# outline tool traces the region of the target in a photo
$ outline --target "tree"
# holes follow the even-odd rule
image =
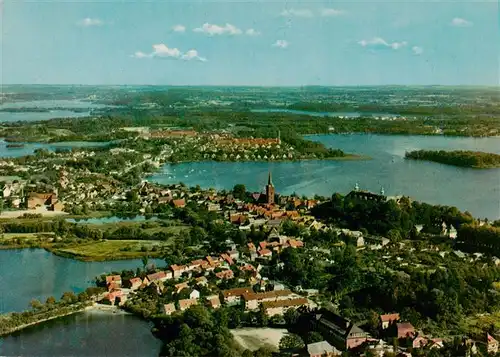
[[[309,344],[322,341],[325,339],[323,337],[319,332],[315,331],[309,331],[306,338],[307,343]]]
[[[247,349],[243,351],[242,356],[243,357],[253,357],[254,355],[252,351]]]
[[[295,334],[290,333],[285,335],[280,339],[279,346],[280,350],[293,349],[303,348],[304,346],[304,342],[301,337]]]
[[[233,196],[238,199],[243,200],[246,198],[246,189],[245,185],[241,184],[236,184],[233,188]]]
[[[54,305],[56,303],[56,299],[52,296],[49,296],[46,300],[46,304],[50,305]]]
[[[33,309],[38,310],[42,308],[43,308],[43,304],[38,300],[36,299],[32,299],[30,303],[30,305]]]
[[[141,260],[143,265],[143,267],[145,271],[148,264],[148,257],[149,256],[146,255],[142,256]]]
[[[292,308],[287,310],[284,315],[284,318],[288,326],[292,326],[295,325],[298,319],[300,314],[299,313],[297,310]]]
[[[272,357],[273,353],[273,352],[270,348],[266,347],[260,347],[259,349],[254,352],[254,357]]]
[[[78,299],[76,295],[72,292],[64,292],[61,298],[62,302],[67,303],[65,304],[70,304],[76,302]]]
[[[129,202],[135,202],[139,199],[138,194],[136,190],[131,190],[126,193],[126,200]]]

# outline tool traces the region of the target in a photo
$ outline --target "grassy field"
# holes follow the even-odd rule
[[[276,351],[278,350],[279,342],[282,337],[287,333],[287,329],[263,328],[239,328],[237,329],[232,329],[231,332],[236,340],[243,348],[248,349],[253,351],[257,350],[262,347],[268,347]]]
[[[0,235],[0,240],[22,239],[23,240],[31,240],[51,238],[54,236],[54,232],[48,232],[44,233],[4,233]]]
[[[76,245],[70,247],[51,249],[54,254],[85,261],[102,261],[107,260],[130,259],[139,258],[146,255],[150,257],[157,257],[161,255],[160,250],[170,244],[166,242],[147,240],[109,240],[107,241],[91,242],[91,243]],[[150,251],[153,247],[157,247],[159,251],[155,252]],[[147,253],[141,250],[143,247],[147,248]]]

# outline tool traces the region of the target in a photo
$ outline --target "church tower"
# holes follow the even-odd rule
[[[268,180],[268,184],[266,186],[266,194],[267,204],[274,204],[275,193],[275,189],[272,182],[271,172],[269,172]]]

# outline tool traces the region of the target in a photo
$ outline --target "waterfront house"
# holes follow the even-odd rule
[[[169,273],[162,271],[147,275],[148,280],[152,283],[153,282],[157,281],[161,281],[163,282],[169,279],[170,278],[172,278],[172,274],[171,272],[167,272]]]
[[[181,266],[174,264],[170,266],[170,270],[172,271],[172,277],[175,278],[179,278],[182,274],[183,273],[189,270],[187,266],[181,265]]]
[[[126,296],[127,295],[123,294],[122,290],[114,290],[116,291],[109,292],[105,297],[111,304],[112,305],[120,305],[120,306],[124,304],[126,300]]]
[[[317,343],[308,344],[307,347],[307,352],[309,356],[310,357],[326,357],[339,356],[341,353],[336,348],[331,345],[326,341],[315,342]]]
[[[172,313],[176,311],[175,305],[174,303],[170,303],[168,304],[164,304],[163,307],[163,313],[167,315],[171,315]]]
[[[120,275],[112,275],[110,276],[106,276],[106,285],[109,285],[113,283],[119,285],[117,286],[121,286],[122,282],[122,279]]]
[[[131,290],[135,290],[139,289],[142,284],[142,280],[140,278],[136,277],[135,278],[131,278],[129,281],[129,287]]]
[[[384,314],[380,315],[379,320],[380,325],[381,329],[387,329],[391,324],[399,321],[400,317],[398,313],[394,313],[392,314]]]
[[[196,305],[198,304],[198,300],[196,299],[182,299],[184,300],[179,300],[179,308],[182,312],[183,311],[194,305]]]

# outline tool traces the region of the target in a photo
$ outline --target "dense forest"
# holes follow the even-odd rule
[[[449,165],[476,168],[491,168],[500,167],[500,155],[492,153],[488,153],[475,151],[464,151],[460,150],[454,151],[447,151],[441,150],[437,151],[429,150],[418,150],[416,151],[406,152],[405,157],[408,159],[432,161]]]

